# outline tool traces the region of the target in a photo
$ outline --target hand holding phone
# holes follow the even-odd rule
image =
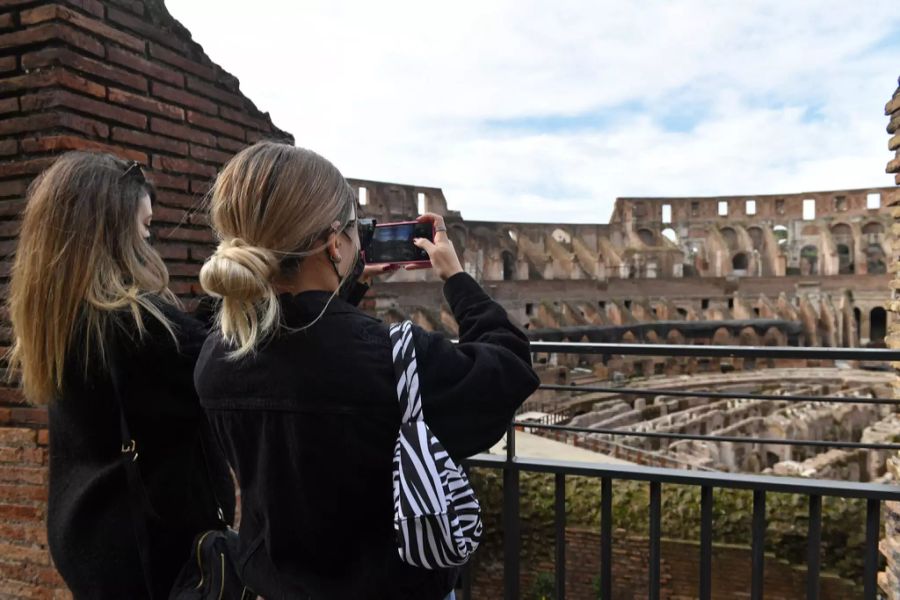
[[[444,281],[463,270],[458,257],[452,243],[448,237],[443,217],[433,213],[426,213],[417,218],[418,223],[430,223],[434,230],[433,241],[425,238],[413,238],[413,244],[426,252],[437,275]]]

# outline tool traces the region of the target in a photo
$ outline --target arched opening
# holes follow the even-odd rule
[[[866,248],[867,270],[868,274],[883,274],[887,272],[886,265],[886,259],[884,251],[880,244],[871,244]]]
[[[732,259],[732,263],[733,271],[737,274],[746,274],[747,270],[749,267],[749,258],[747,253],[742,252],[734,255]]]
[[[801,275],[818,275],[819,271],[818,264],[818,249],[814,246],[806,246],[801,250],[800,259],[800,269]]]
[[[839,262],[839,274],[851,274],[855,272],[851,248],[846,244],[837,244],[837,251]]]
[[[779,245],[780,246],[787,244],[789,235],[788,228],[783,225],[776,225],[773,229],[773,234]]]
[[[557,228],[552,232],[551,237],[556,241],[563,244],[571,244],[571,235],[565,231],[561,229]]]
[[[730,250],[734,250],[737,246],[737,233],[733,228],[727,227],[720,230],[721,233],[727,245]]]
[[[649,246],[655,246],[655,235],[651,230],[647,229],[641,229],[637,232],[639,238],[644,245]]]
[[[861,334],[861,311],[859,307],[854,307],[853,312],[854,321],[855,325],[855,340],[857,344],[859,343]]]
[[[848,236],[852,237],[852,230],[850,226],[844,223],[840,223],[835,225],[831,227],[831,232],[834,237],[843,237]]]
[[[666,228],[661,232],[662,236],[674,244],[678,245],[678,236],[675,230],[671,228]]]
[[[510,281],[515,278],[516,268],[516,261],[511,252],[507,251],[504,251],[501,256],[502,260],[502,277],[504,281]]]
[[[881,307],[876,307],[871,310],[870,315],[870,343],[874,345],[876,344],[881,345],[883,344],[887,329],[887,319],[886,310]]]
[[[875,235],[884,234],[884,227],[881,223],[873,222],[865,225],[862,229],[862,234]]]
[[[764,244],[764,235],[762,229],[758,227],[752,227],[747,230],[748,234],[752,240],[753,248],[757,250],[761,250]]]

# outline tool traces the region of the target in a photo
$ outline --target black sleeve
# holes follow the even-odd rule
[[[500,440],[519,406],[534,392],[540,382],[531,365],[528,339],[509,319],[504,309],[484,292],[477,282],[467,274],[461,273],[449,278],[444,287],[444,293],[459,325],[459,344],[454,344],[441,335],[427,332],[417,327],[413,329],[425,421],[453,458],[457,460],[486,450]]]

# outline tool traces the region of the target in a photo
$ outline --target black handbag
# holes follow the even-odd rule
[[[238,545],[238,534],[226,524],[220,501],[216,500],[221,529],[212,529],[196,535],[190,553],[170,591],[168,600],[256,600],[257,595],[246,588],[243,584],[234,563]],[[115,361],[115,348],[111,348],[110,365],[110,376],[120,415],[120,427],[122,439],[122,459],[126,472],[132,515],[132,521],[148,597],[154,598],[151,562],[149,554],[150,545],[145,516],[154,514],[137,463],[139,454],[136,442],[130,433],[126,418],[124,405],[120,392],[119,374]],[[201,438],[201,446],[211,489],[215,494],[208,468],[209,462],[205,444]]]

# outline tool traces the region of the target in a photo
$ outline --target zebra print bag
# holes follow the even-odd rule
[[[456,465],[425,423],[423,417],[411,323],[407,321],[390,327],[398,396],[403,418],[395,449],[393,469],[394,522],[399,554],[402,560],[411,565],[428,569],[448,568],[464,564],[478,547],[483,528],[480,506],[464,471]]]

